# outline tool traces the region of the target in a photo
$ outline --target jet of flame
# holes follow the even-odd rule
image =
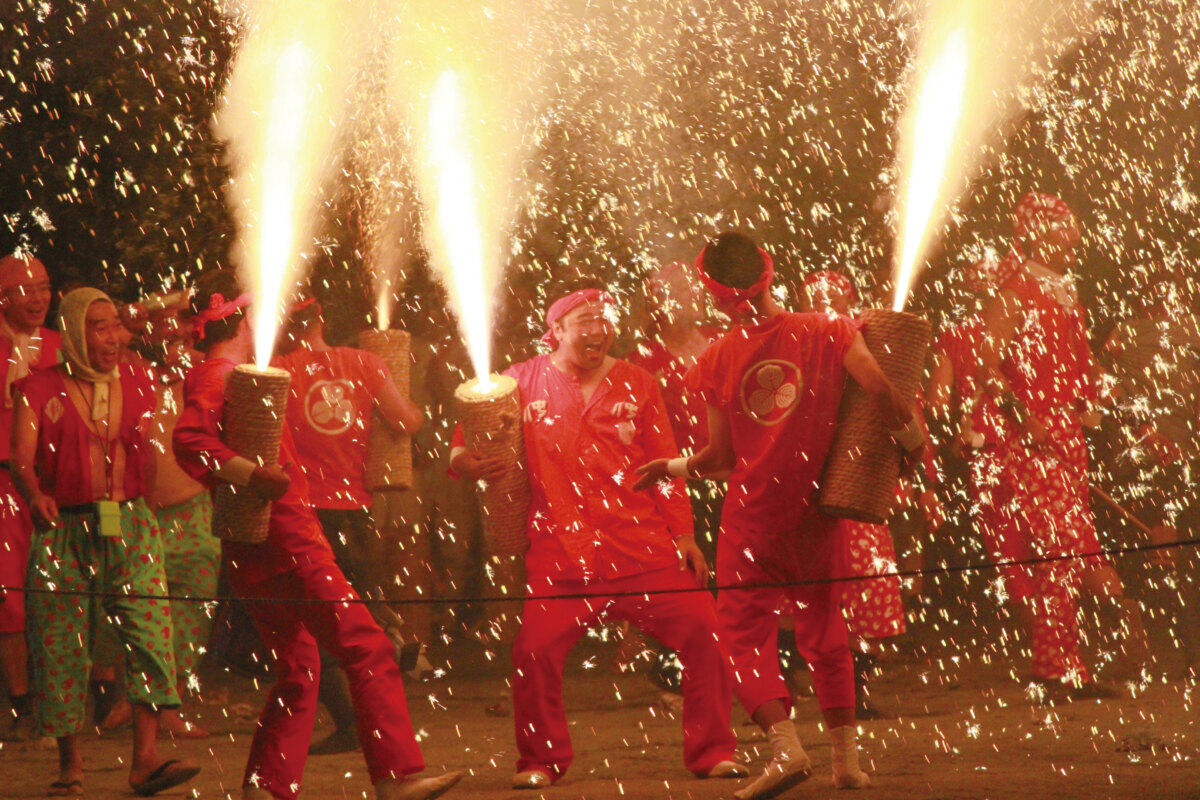
[[[448,289],[456,303],[463,337],[482,392],[490,388],[492,312],[488,289],[491,284],[487,269],[487,251],[476,190],[477,181],[468,133],[463,92],[457,74],[451,69],[439,75],[430,94],[426,154],[431,180],[426,183],[426,202],[433,222],[430,241],[433,258],[440,261],[443,274],[449,276]]]
[[[214,122],[215,134],[225,142],[231,177],[225,190],[239,229],[232,256],[254,301],[253,330],[255,364],[261,369],[268,366],[284,303],[291,299],[319,222],[325,185],[339,159],[339,135],[359,66],[354,54],[369,28],[369,17],[358,9],[357,0],[324,0],[320,3],[278,2],[274,0],[227,0],[220,5],[242,34]]]
[[[261,215],[257,246],[256,292],[257,312],[253,318],[253,336],[256,366],[263,370],[269,363],[279,325],[279,316],[296,248],[296,224],[301,172],[295,166],[301,155],[305,117],[308,110],[307,88],[311,80],[312,62],[311,53],[297,41],[282,52],[276,64],[270,103],[266,112],[266,146],[261,171]]]
[[[903,309],[915,276],[917,263],[928,247],[938,203],[948,197],[947,173],[964,105],[969,65],[968,35],[965,27],[957,27],[948,34],[920,81],[906,136],[906,163],[899,259],[893,308],[897,312]]]

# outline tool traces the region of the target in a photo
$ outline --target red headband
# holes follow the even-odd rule
[[[763,262],[763,270],[760,276],[751,286],[744,288],[731,287],[720,283],[711,277],[704,268],[703,261],[708,245],[706,244],[697,257],[695,264],[696,271],[705,287],[717,299],[725,301],[738,301],[737,310],[749,314],[753,312],[753,308],[749,301],[764,291],[773,282],[774,272],[773,260],[765,250],[757,248]]]
[[[295,302],[289,307],[288,312],[290,314],[295,314],[308,308],[316,303],[316,299],[315,295],[301,299]],[[321,309],[318,303],[317,311],[320,313]]]
[[[615,300],[610,294],[603,290],[591,288],[575,291],[555,301],[546,312],[545,322],[547,327],[545,334],[541,337],[541,341],[552,348],[557,348],[558,342],[553,333],[553,326],[555,322],[576,308],[588,302],[599,301],[607,305],[615,305]]]
[[[209,307],[197,313],[193,319],[193,327],[195,336],[198,341],[205,339],[205,327],[208,322],[221,320],[227,318],[249,304],[251,298],[249,293],[244,293],[233,300],[227,302],[221,293],[214,293],[210,298]]]
[[[852,304],[858,302],[858,296],[851,280],[844,274],[830,270],[824,270],[808,275],[805,279],[805,286],[821,289],[830,287],[847,296]]]

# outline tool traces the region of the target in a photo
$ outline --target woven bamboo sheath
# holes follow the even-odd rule
[[[395,433],[380,420],[376,411],[369,436],[365,474],[368,491],[402,490],[412,486],[413,476],[411,436],[404,433]],[[410,398],[411,338],[407,331],[389,330],[363,330],[358,339],[360,348],[380,356],[388,366],[393,382],[404,398]]]
[[[895,495],[902,454],[881,419],[876,401],[854,382],[849,380],[841,405],[837,430],[824,472],[819,500],[820,507],[825,513],[853,520],[881,524],[887,519]],[[862,332],[866,343],[886,376],[905,398],[915,398],[922,377],[931,334],[930,322],[916,315],[880,309],[869,309],[862,314]]]
[[[222,424],[224,441],[241,455],[260,465],[277,465],[285,418],[290,375],[284,370],[271,367],[261,371],[250,365],[239,365],[230,373],[225,388],[225,404]],[[220,484],[215,491],[212,528],[214,536],[232,541],[258,543],[267,540],[271,504],[251,488]]]
[[[467,447],[477,449],[490,457],[503,457],[507,467],[504,476],[496,483],[486,485],[479,493],[486,541],[491,555],[520,555],[528,549],[528,541],[526,529],[530,491],[525,465],[521,409],[517,382],[511,377],[494,374],[490,377],[493,386],[485,393],[481,393],[475,380],[466,381],[456,389],[455,400]]]

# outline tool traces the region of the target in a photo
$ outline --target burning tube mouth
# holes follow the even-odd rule
[[[485,541],[490,553],[498,556],[521,555],[529,548],[526,530],[530,493],[526,471],[520,399],[516,380],[508,376],[492,374],[485,379],[472,379],[461,384],[455,392],[455,401],[467,447],[482,451],[486,456],[503,458],[506,465],[503,477],[494,483],[477,487],[482,512]]]

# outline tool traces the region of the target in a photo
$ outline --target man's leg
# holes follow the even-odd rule
[[[563,701],[563,671],[567,656],[587,628],[594,624],[605,604],[602,598],[578,599],[540,600],[535,596],[526,599],[523,610],[522,625],[514,643],[512,657],[514,669],[513,686],[514,723],[519,760],[517,766],[518,775],[540,771],[555,781],[564,774],[574,759]],[[567,592],[583,589],[581,580],[548,586],[544,591]]]
[[[40,734],[58,739],[59,773],[53,789],[68,791],[75,782],[82,783],[84,776],[82,759],[78,747],[77,734],[84,726],[87,681],[90,667],[90,646],[95,614],[92,599],[66,592],[87,592],[94,588],[87,570],[97,559],[90,535],[75,517],[63,515],[55,529],[35,533],[31,550],[26,585],[32,588],[58,587],[63,593],[39,592],[29,594],[26,605],[30,649],[33,667],[31,687],[36,698]]]
[[[276,682],[270,691],[251,744],[243,785],[265,790],[273,796],[287,800],[295,798],[300,787],[317,708],[317,683],[319,679],[320,662],[316,643],[296,615],[301,606],[275,602],[246,602],[244,606],[251,617],[267,649],[274,652]],[[293,573],[286,573],[260,583],[242,587],[232,580],[239,594],[250,597],[276,598],[283,601],[303,597]]]
[[[154,516],[143,500],[137,499],[121,507],[121,537],[101,537],[93,530],[98,549],[104,549],[103,560],[96,566],[97,586],[108,595],[103,607],[113,622],[113,630],[120,640],[124,650],[126,695],[133,708],[134,746],[128,783],[138,792],[159,791],[184,783],[200,771],[195,765],[164,757],[158,752],[157,737],[162,709],[179,708],[170,602],[153,596],[165,596],[167,587],[162,555],[162,547]]]
[[[0,727],[0,740],[23,741],[32,738],[36,732],[28,670],[29,651],[25,635],[25,593],[13,590],[8,592],[0,603],[0,685],[8,691],[15,718]],[[32,525],[27,508],[13,486],[8,469],[0,469],[0,586],[23,587],[26,581]]]
[[[710,594],[686,591],[697,587],[694,576],[673,567],[621,582],[656,591],[680,591],[685,593],[622,597],[608,610],[608,616],[628,620],[678,654],[682,663],[684,761],[688,769],[698,776],[707,776],[719,763],[732,762],[737,741],[730,727],[732,696],[732,679],[725,656],[719,642],[715,604]]]
[[[859,769],[855,725],[856,719],[855,704],[854,669],[848,643],[845,620],[841,610],[840,588],[837,584],[826,583],[795,587],[788,592],[796,602],[796,644],[809,666],[814,688],[826,727],[830,735],[834,786],[841,788],[862,788],[871,784],[868,776]]]
[[[336,565],[316,563],[298,568],[294,574],[296,585],[306,599],[325,601],[301,607],[298,614],[304,626],[321,646],[337,659],[348,679],[357,719],[357,729],[372,782],[401,778],[423,770],[424,764],[409,718],[402,681],[392,644],[363,604],[356,602],[357,596]]]
[[[734,794],[740,800],[773,796],[807,779],[811,771],[811,761],[800,743],[790,716],[792,699],[781,673],[778,650],[779,604],[782,594],[778,589],[740,587],[718,593],[717,610],[722,644],[729,658],[735,683],[734,691],[746,711],[767,735],[773,754],[762,774]],[[718,545],[718,583],[725,585],[752,584],[771,580],[746,553],[749,545],[738,532],[723,528]]]

